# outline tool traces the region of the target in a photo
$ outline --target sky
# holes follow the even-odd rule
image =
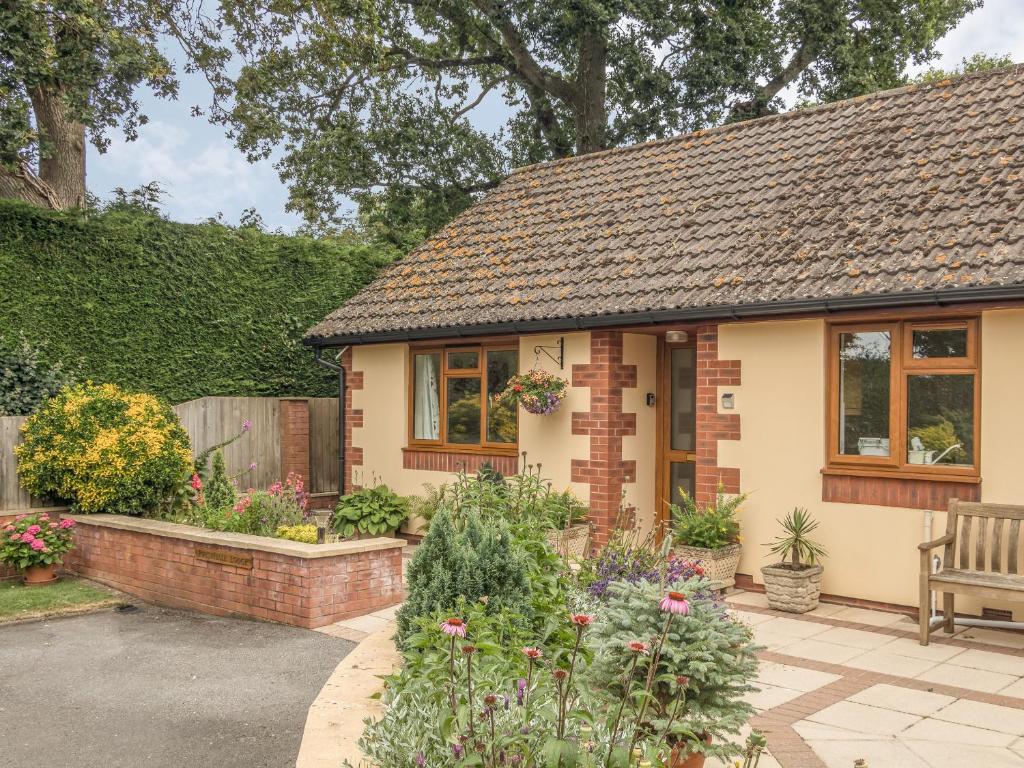
[[[177,62],[182,84],[177,101],[162,100],[140,90],[140,100],[151,123],[142,127],[138,140],[129,143],[114,133],[108,151],[101,156],[91,145],[87,162],[89,191],[106,200],[116,186],[129,189],[157,180],[167,193],[162,207],[171,219],[193,223],[221,214],[228,223],[237,223],[243,210],[255,207],[269,229],[292,231],[302,223],[300,216],[286,211],[287,189],[279,179],[272,159],[250,164],[225,135],[223,128],[191,115],[191,106],[209,104],[209,88],[200,75],[184,73],[181,54],[168,43],[167,54]],[[941,58],[932,65],[951,70],[964,58],[980,52],[995,55],[1010,55],[1014,61],[1024,62],[1024,0],[985,0],[984,6],[968,16],[937,45]],[[484,122],[500,122],[499,115],[480,115]],[[915,67],[911,74],[926,67]]]

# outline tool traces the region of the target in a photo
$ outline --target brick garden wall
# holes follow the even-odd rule
[[[403,599],[401,542],[389,539],[374,539],[330,545],[308,545],[258,537],[214,533],[168,523],[100,515],[76,516],[75,547],[65,558],[65,569],[152,602],[217,615],[241,615],[312,629],[396,604]],[[197,558],[197,549],[252,559],[251,568]],[[317,551],[334,553],[326,556],[310,556]]]

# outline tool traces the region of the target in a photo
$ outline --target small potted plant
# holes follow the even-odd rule
[[[796,508],[780,522],[785,535],[776,538],[774,543],[768,544],[771,553],[780,557],[780,562],[762,568],[766,592],[770,607],[778,610],[797,613],[804,613],[815,609],[819,603],[821,582],[823,570],[818,560],[826,555],[825,548],[807,536],[817,528],[818,524],[805,509]]]
[[[528,413],[546,415],[556,412],[567,394],[568,384],[567,380],[542,370],[535,369],[523,374],[518,374],[510,378],[505,389],[497,395],[498,400],[516,402],[524,408]]]
[[[22,571],[24,583],[28,585],[40,585],[52,583],[58,579],[56,570],[62,559],[62,555],[73,547],[71,531],[75,524],[72,519],[54,520],[46,513],[19,514],[13,521],[3,526],[0,542],[0,562]]]
[[[352,538],[368,538],[394,535],[397,530],[407,519],[409,512],[409,501],[398,495],[383,483],[342,497],[336,506],[333,518],[333,526],[337,535],[343,539]]]
[[[720,485],[715,503],[700,507],[693,497],[681,491],[682,505],[670,505],[676,556],[683,559],[700,562],[708,579],[719,584],[721,589],[733,587],[741,554],[740,527],[735,515],[747,497],[746,493],[728,496]]]

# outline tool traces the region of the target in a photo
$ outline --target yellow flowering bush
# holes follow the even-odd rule
[[[313,544],[317,543],[317,526],[313,524],[299,524],[290,526],[279,526],[276,532],[277,537],[294,541]]]
[[[89,382],[67,388],[45,403],[22,427],[23,441],[17,448],[19,482],[32,494],[66,501],[81,513],[102,512],[137,515],[154,511],[170,502],[175,492],[190,476],[193,462],[188,435],[171,408],[151,395],[125,392],[113,384],[96,385]]]

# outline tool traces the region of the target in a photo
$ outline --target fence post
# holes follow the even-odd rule
[[[309,404],[306,398],[281,398],[280,403],[280,423],[281,473],[284,478],[290,473],[301,476],[308,485],[310,478],[310,447]]]

